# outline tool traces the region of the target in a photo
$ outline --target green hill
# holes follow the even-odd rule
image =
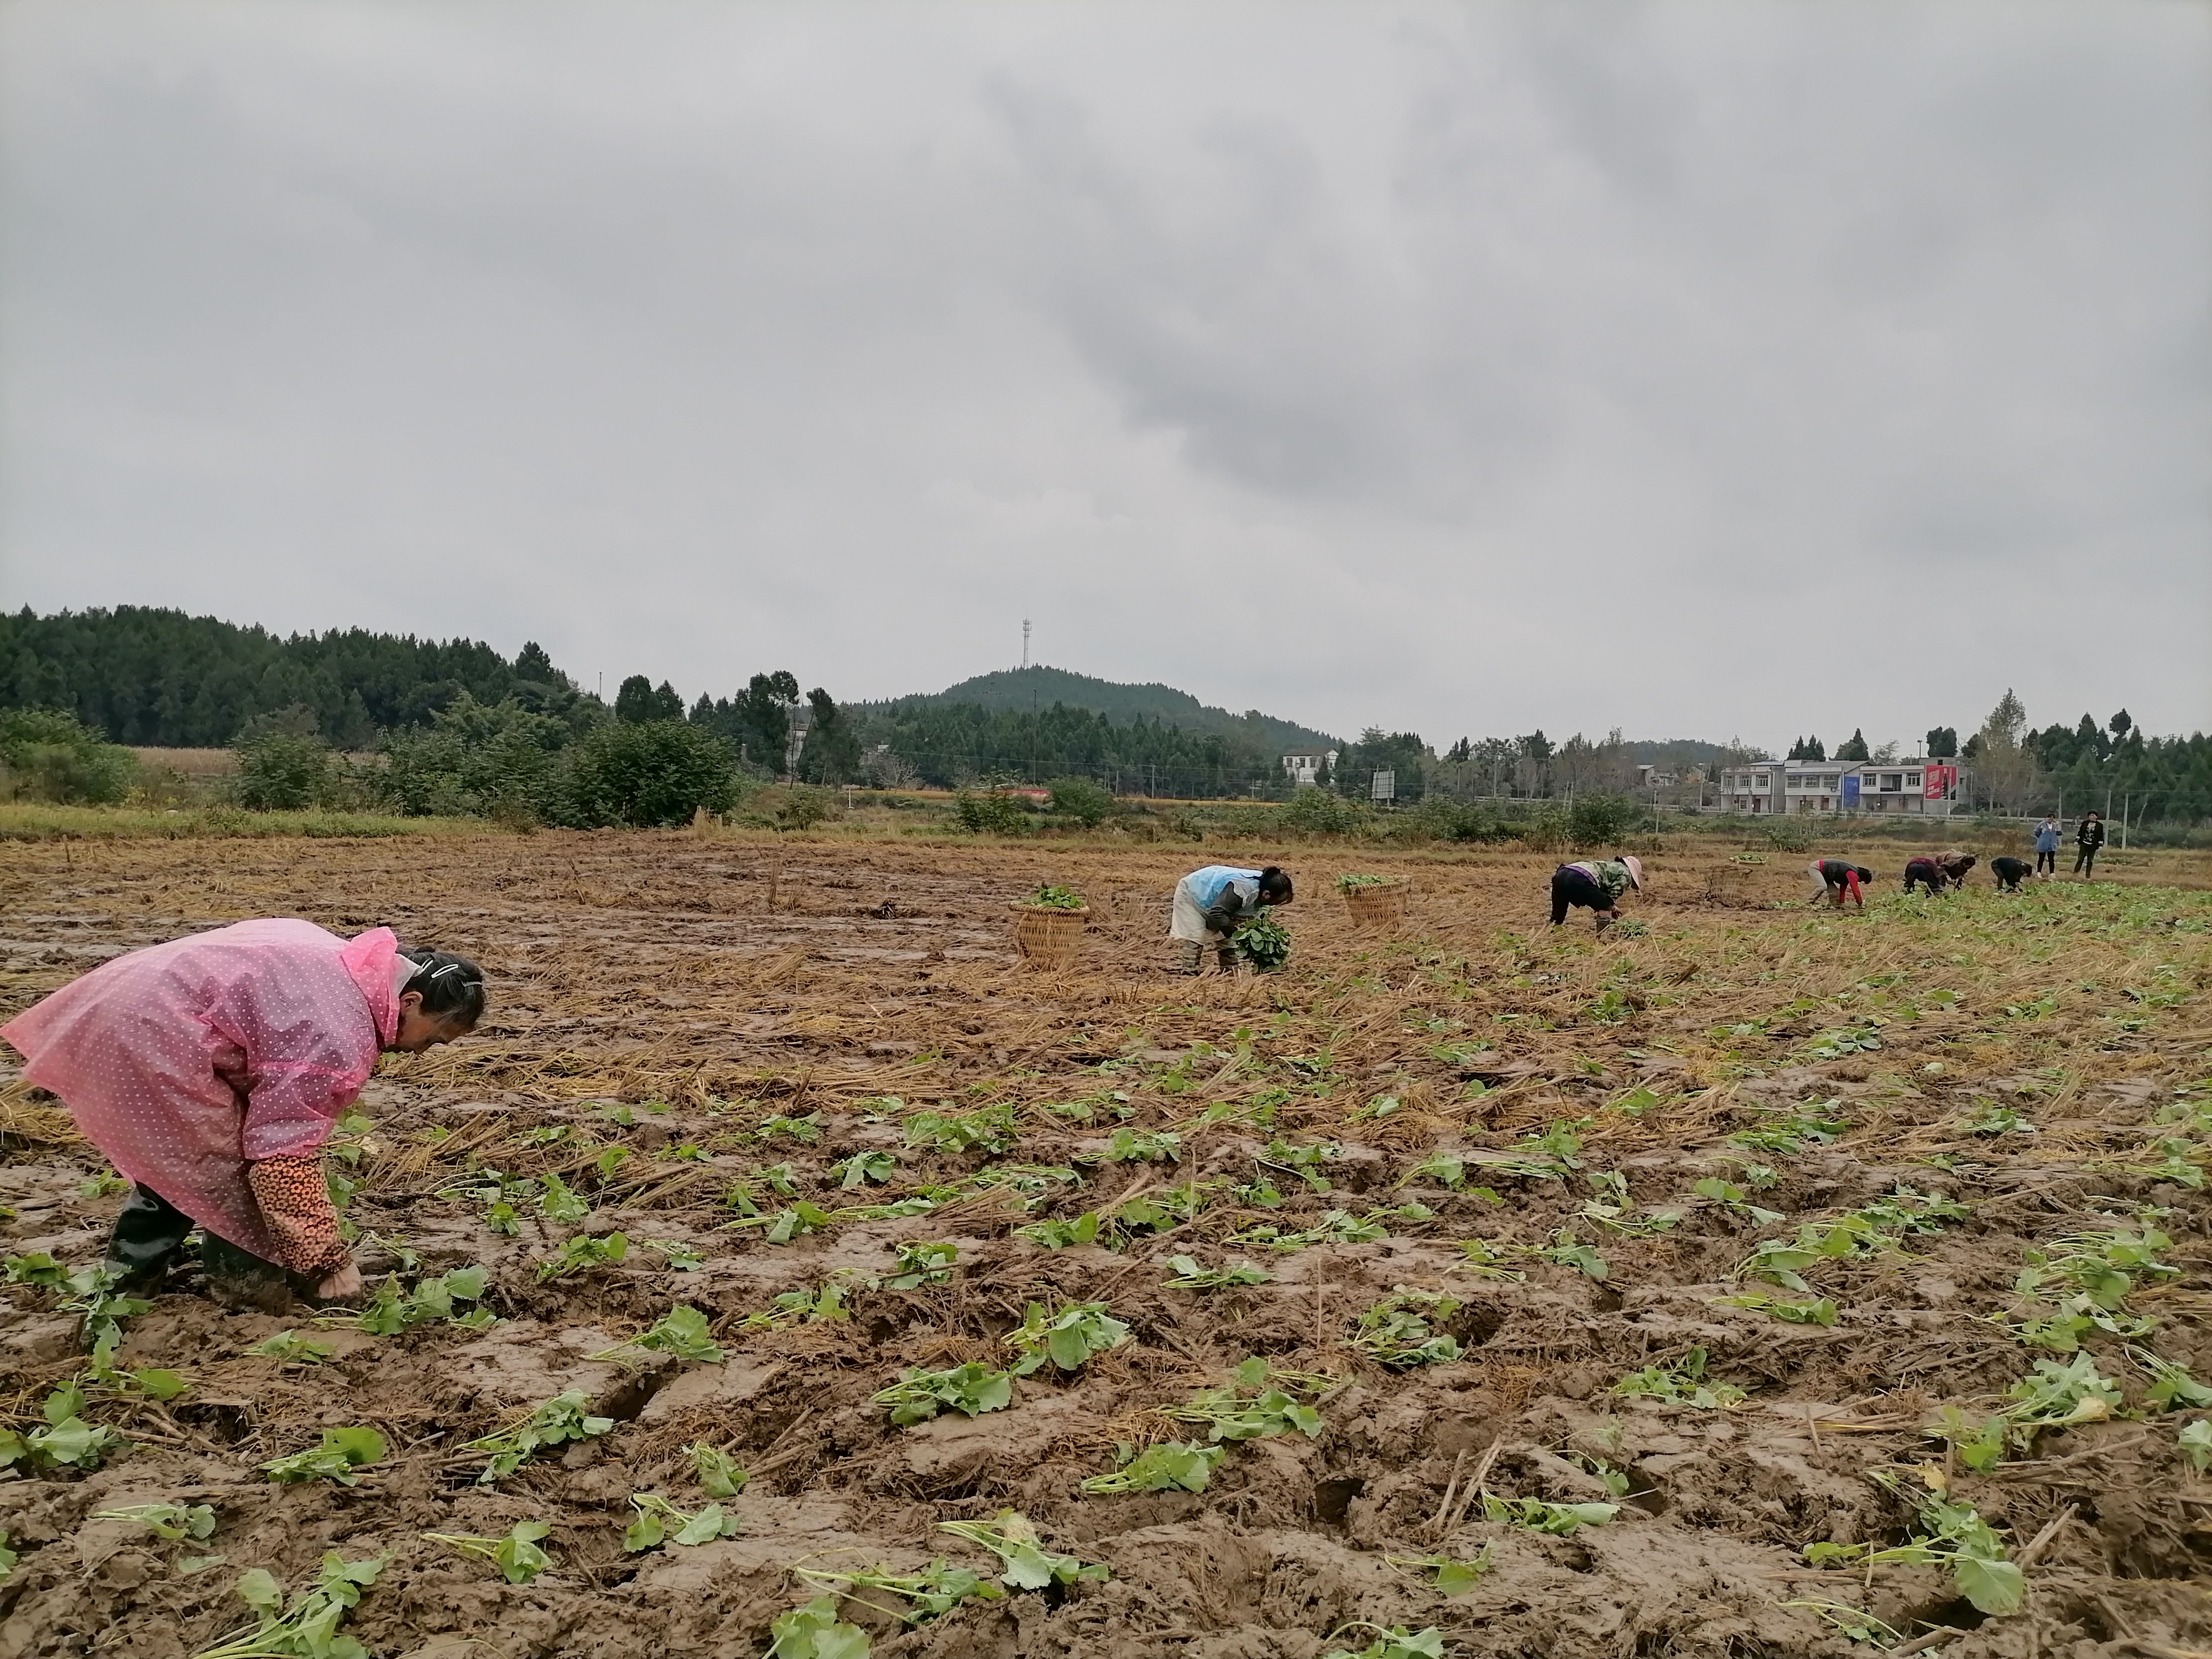
[[[885,714],[933,705],[962,704],[1012,713],[1048,710],[1055,703],[1101,714],[1119,723],[1139,719],[1156,720],[1193,733],[1232,738],[1268,755],[1315,749],[1342,749],[1342,740],[1316,730],[1251,710],[1241,714],[1201,704],[1194,696],[1157,682],[1140,684],[1112,682],[1049,666],[1039,665],[1024,669],[1003,670],[976,676],[934,694],[921,694],[864,706]]]

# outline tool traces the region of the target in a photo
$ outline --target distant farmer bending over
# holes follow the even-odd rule
[[[1845,860],[1829,859],[1814,861],[1808,866],[1808,874],[1812,884],[1810,902],[1818,902],[1824,896],[1832,908],[1841,908],[1847,896],[1857,908],[1863,910],[1863,886],[1875,878],[1872,870],[1853,865]]]
[[[382,1052],[418,1053],[468,1033],[482,1016],[487,998],[482,971],[465,958],[441,952],[400,951],[391,931],[378,927],[347,941],[302,920],[252,920],[113,957],[0,1027],[0,1036],[26,1056],[25,1079],[61,1097],[83,1134],[133,1183],[106,1251],[131,1294],[154,1292],[196,1224],[209,1292],[225,1305],[284,1312],[295,1293],[310,1300],[343,1300],[363,1288],[329,1198],[319,1153],[337,1119],[355,1100]]]
[[[1177,972],[1188,975],[1201,973],[1204,951],[1213,950],[1220,972],[1234,973],[1237,966],[1232,940],[1237,929],[1269,907],[1290,903],[1294,896],[1291,878],[1277,866],[1256,869],[1212,865],[1192,872],[1179,880],[1171,903],[1170,936],[1178,945]]]
[[[1551,926],[1563,925],[1571,907],[1592,908],[1596,929],[1601,933],[1618,918],[1619,900],[1631,887],[1641,893],[1643,870],[1639,859],[1631,854],[1614,860],[1587,861],[1563,865],[1555,871],[1551,885]]]
[[[1990,868],[1996,880],[1999,890],[2016,892],[2022,890],[2022,884],[2032,873],[2031,866],[2025,861],[2010,856],[1998,856],[1991,860]]]

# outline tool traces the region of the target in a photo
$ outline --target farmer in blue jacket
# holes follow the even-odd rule
[[[2033,834],[2033,849],[2036,855],[2034,872],[2039,877],[2056,875],[2056,860],[2061,834],[2061,826],[2055,817],[2047,817],[2037,825]]]
[[[1291,902],[1294,891],[1290,876],[1276,866],[1259,869],[1212,865],[1192,872],[1178,881],[1171,906],[1170,935],[1178,945],[1177,972],[1194,975],[1202,971],[1202,955],[1208,947],[1216,952],[1218,965],[1224,973],[1235,973],[1236,955],[1231,940],[1238,927],[1258,915],[1264,908]]]

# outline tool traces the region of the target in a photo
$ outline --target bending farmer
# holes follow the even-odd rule
[[[210,1294],[226,1304],[283,1312],[292,1296],[342,1300],[362,1289],[328,1194],[319,1151],[386,1050],[417,1053],[467,1033],[481,1018],[487,999],[481,969],[463,957],[399,950],[391,930],[379,927],[348,941],[302,920],[246,921],[116,957],[47,997],[0,1030],[0,1036],[26,1056],[25,1079],[61,1097],[81,1130],[134,1185],[106,1251],[138,1294],[158,1288],[174,1255],[197,1223]]]
[[[1615,860],[1588,861],[1563,865],[1555,871],[1551,885],[1551,925],[1563,925],[1571,907],[1592,908],[1596,929],[1601,933],[1618,918],[1619,900],[1631,887],[1641,893],[1643,869],[1639,860],[1632,854]]]
[[[1221,971],[1233,974],[1237,966],[1231,940],[1236,929],[1266,908],[1291,902],[1294,897],[1291,878],[1278,866],[1256,869],[1212,865],[1192,872],[1178,881],[1171,904],[1170,937],[1178,943],[1177,972],[1188,975],[1201,973],[1203,951],[1212,947]]]
[[[1827,859],[1815,861],[1806,866],[1812,886],[1809,902],[1817,902],[1825,896],[1832,907],[1840,909],[1847,896],[1857,908],[1863,909],[1863,885],[1875,878],[1872,870],[1839,860]]]
[[[1992,859],[1990,867],[2001,891],[2021,891],[2024,881],[2031,875],[2031,868],[2026,861],[2009,856],[2000,856]]]

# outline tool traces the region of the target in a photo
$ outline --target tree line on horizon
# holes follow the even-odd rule
[[[99,744],[240,749],[244,795],[278,805],[344,795],[404,812],[509,815],[555,824],[678,822],[701,806],[719,812],[763,781],[977,789],[1085,778],[1117,797],[1285,799],[1294,790],[1279,755],[1243,732],[1189,731],[1158,717],[1126,719],[1059,703],[1033,711],[919,698],[851,707],[782,669],[752,674],[741,691],[686,702],[668,681],[629,676],[610,704],[580,688],[533,641],[508,659],[482,641],[441,641],[351,629],[289,636],[171,610],[128,606],[52,615],[0,612],[0,756],[17,790],[60,798],[116,799],[128,790],[129,757],[95,756]],[[1967,762],[1983,807],[2013,813],[2097,805],[2171,822],[2212,817],[2212,744],[2203,737],[2148,738],[2126,713],[2033,731],[2011,691],[1962,745],[1950,726],[1928,732],[1924,753]],[[1368,800],[1378,770],[1390,771],[1398,802],[1559,799],[1628,791],[1643,753],[1679,770],[1766,757],[1742,744],[1631,745],[1617,728],[1602,738],[1462,738],[1439,752],[1417,733],[1370,727],[1322,765],[1316,783],[1333,796]],[[1856,731],[1833,752],[1837,761],[1894,759]],[[1797,739],[1790,759],[1831,759],[1818,736]]]

